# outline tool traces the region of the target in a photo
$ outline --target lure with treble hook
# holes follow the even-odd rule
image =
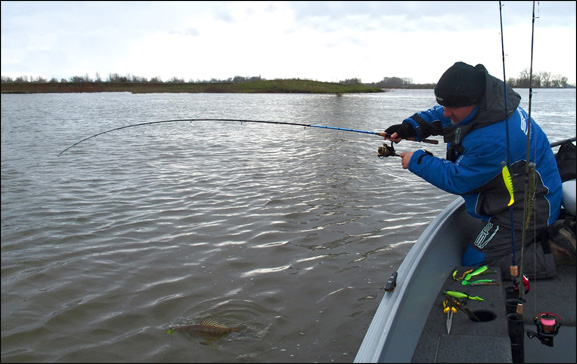
[[[261,123],[283,125],[289,125],[336,130],[376,135],[383,137],[387,134],[383,132],[374,132],[354,129],[311,124],[287,122],[257,120],[239,119],[227,119],[205,118],[197,118],[195,119],[181,119],[157,121],[147,122],[128,125],[111,129],[92,135],[77,142],[68,147],[59,153],[58,156],[62,155],[65,152],[83,142],[100,135],[127,128],[148,125],[164,123],[181,122],[208,121],[224,121],[246,123]],[[438,140],[423,139],[422,142],[434,144],[438,144]]]

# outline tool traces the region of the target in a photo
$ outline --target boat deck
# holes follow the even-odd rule
[[[557,268],[557,275],[553,279],[532,281],[530,291],[524,296],[523,321],[525,330],[538,331],[532,319],[540,313],[547,312],[561,316],[561,328],[553,340],[553,347],[542,345],[538,338],[531,339],[519,329],[518,342],[513,346],[509,338],[505,288],[511,286],[511,281],[501,282],[498,274],[493,277],[505,285],[468,287],[464,289],[453,281],[451,267],[458,267],[463,253],[463,241],[474,239],[472,226],[479,223],[467,214],[462,199],[457,199],[442,211],[421,235],[399,268],[396,289],[385,293],[355,359],[356,363],[375,362],[524,362],[530,363],[557,362],[576,362],[575,344],[576,340],[576,266],[561,266]],[[451,333],[447,335],[446,318],[442,306],[445,290],[450,289],[483,297],[485,308],[477,301],[469,301],[466,306],[471,310],[487,309],[494,312],[497,318],[482,323],[472,322],[462,311],[454,315]],[[525,349],[513,352],[513,347]],[[517,300],[512,300],[515,309]],[[516,360],[521,355],[524,360]]]
[[[536,331],[536,326],[533,321],[533,317],[540,313],[545,312],[555,313],[561,317],[561,326],[558,334],[553,340],[554,347],[542,346],[537,338],[530,339],[525,335],[524,344],[525,353],[524,358],[526,363],[537,363],[556,362],[575,363],[577,358],[575,345],[576,339],[576,275],[577,267],[566,265],[557,267],[557,276],[550,280],[534,281],[531,285],[531,291],[527,294],[524,304],[524,316],[525,330]]]
[[[512,362],[511,348],[506,317],[505,298],[499,268],[488,267],[496,273],[482,275],[482,279],[496,279],[499,286],[463,286],[460,281],[454,281],[451,273],[455,270],[462,272],[476,267],[470,267],[456,266],[448,275],[430,312],[411,362],[427,363],[442,362],[457,362],[461,363],[474,362]],[[483,322],[475,322],[460,309],[454,316],[450,334],[447,333],[446,324],[447,315],[443,311],[442,301],[446,298],[444,292],[448,290],[461,292],[482,298],[484,301],[466,300],[465,307],[478,316]]]
[[[451,274],[448,275],[430,312],[415,351],[412,361],[421,363],[434,362],[514,362],[508,328],[505,287],[510,285],[510,281],[502,282],[497,268],[489,267],[497,273],[481,277],[497,279],[499,286],[464,286],[459,282],[454,281]],[[575,266],[559,266],[555,279],[531,282],[531,289],[525,297],[523,306],[525,330],[537,331],[533,319],[538,314],[544,312],[555,313],[561,317],[561,327],[558,334],[553,340],[553,347],[542,345],[537,338],[530,339],[524,334],[524,362],[551,362],[552,358],[561,362],[575,362],[575,288],[576,290]],[[453,322],[450,334],[447,334],[446,323],[446,316],[443,312],[442,302],[445,297],[445,290],[458,291],[481,297],[485,301],[467,300],[466,307],[475,313],[480,313],[481,322],[474,322],[460,309],[453,317]],[[467,267],[454,267],[462,273]],[[573,351],[566,351],[567,347],[573,348]]]

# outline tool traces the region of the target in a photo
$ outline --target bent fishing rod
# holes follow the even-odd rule
[[[374,132],[354,129],[319,125],[300,123],[260,120],[238,119],[208,118],[196,118],[194,119],[180,119],[168,120],[145,122],[123,126],[111,129],[92,135],[77,142],[68,147],[59,153],[58,157],[70,149],[88,140],[104,134],[128,128],[149,125],[165,123],[184,122],[209,121],[237,122],[244,123],[260,123],[282,125],[288,125],[306,127],[328,129],[332,130],[352,132],[376,135],[385,137],[387,133],[381,132]],[[385,157],[397,155],[392,146],[388,146],[385,144],[379,148],[379,157]],[[433,139],[423,139],[422,142],[434,144],[438,144],[438,141]]]

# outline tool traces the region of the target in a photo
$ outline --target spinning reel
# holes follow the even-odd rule
[[[393,146],[393,145],[392,141],[390,146],[385,143],[380,147],[378,149],[378,156],[379,158],[383,158],[393,156],[399,156],[396,152]]]
[[[531,339],[536,337],[540,340],[542,344],[548,346],[553,347],[553,338],[558,334],[561,324],[561,320],[559,316],[555,314],[547,312],[544,312],[539,314],[534,318],[534,322],[537,328],[537,332],[526,330],[527,336]]]

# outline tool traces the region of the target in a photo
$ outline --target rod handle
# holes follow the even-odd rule
[[[438,144],[439,142],[438,140],[432,139],[424,139],[420,141],[423,142],[431,144]],[[378,132],[380,133],[375,133],[378,135],[384,137],[386,136],[386,133],[382,132]],[[415,141],[417,140],[413,138],[409,138],[405,140]]]

